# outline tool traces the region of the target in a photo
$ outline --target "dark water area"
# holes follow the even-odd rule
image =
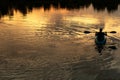
[[[44,7],[44,10],[49,10],[51,6],[51,4],[54,8],[58,9],[59,8],[65,8],[69,10],[72,9],[80,9],[85,7],[87,8],[92,4],[95,10],[100,11],[104,11],[106,8],[108,12],[113,12],[117,10],[118,8],[119,3],[120,5],[120,1],[118,0],[16,0],[18,1],[14,0],[1,0],[0,3],[0,16],[8,15],[13,16],[14,14],[13,15],[13,10],[18,10],[24,15],[28,14],[27,13],[32,11],[34,9],[32,8],[37,8]]]

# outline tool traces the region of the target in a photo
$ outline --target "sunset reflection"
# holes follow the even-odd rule
[[[120,19],[115,17],[106,17],[105,22],[105,29],[106,31],[110,31],[113,30],[118,32],[119,33],[120,32],[120,28],[119,21]]]
[[[120,12],[120,6],[118,0],[61,0],[0,0],[0,80],[58,80],[109,80],[113,79],[116,80],[120,80],[118,70],[120,70]],[[103,33],[97,34],[101,27],[104,28],[103,31],[108,32],[107,35]],[[110,31],[115,31],[118,33],[112,32],[116,34],[109,33]]]
[[[85,24],[98,24],[99,22],[100,21],[96,18],[92,17],[90,17],[86,15],[87,16],[79,17],[68,17],[67,20],[69,20],[73,22],[81,23],[82,25],[82,23]]]
[[[105,31],[108,30],[117,30],[115,29],[119,30],[119,23],[118,25],[119,21],[119,18],[115,18],[120,15],[115,13],[115,16],[114,13],[111,15],[105,11],[103,12],[98,12],[94,11],[94,9],[91,4],[87,9],[85,8],[78,10],[77,9],[73,10],[67,10],[66,8],[62,9],[64,8],[57,8],[57,9],[52,6],[51,6],[49,10],[45,10],[44,7],[38,8],[33,8],[32,12],[28,12],[28,14],[24,15],[19,11],[18,10],[14,10],[14,15],[10,17],[8,16],[3,16],[5,17],[1,18],[1,21],[3,21],[8,24],[12,24],[12,25],[17,27],[17,26],[26,28],[29,27],[27,28],[40,29],[47,29],[47,27],[55,28],[60,26],[62,28],[66,26],[67,27],[69,27],[74,24],[74,25],[78,26],[89,27],[91,26],[95,28],[97,27],[95,26],[96,24],[98,29],[100,25],[104,24],[103,26]],[[76,33],[78,33],[77,31]],[[77,34],[76,36],[78,36]],[[115,26],[117,27],[114,27]]]

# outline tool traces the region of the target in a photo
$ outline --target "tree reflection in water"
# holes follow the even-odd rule
[[[13,15],[13,10],[18,10],[24,15],[25,15],[29,12],[32,11],[33,8],[37,8],[44,7],[44,10],[49,10],[51,6],[51,4],[54,8],[58,9],[59,8],[74,9],[77,9],[86,8],[90,6],[92,4],[94,8],[94,9],[99,11],[107,9],[108,12],[112,12],[118,9],[118,4],[119,6],[120,2],[119,0],[108,0],[110,1],[106,0],[28,0],[30,1],[26,0],[16,0],[18,1],[14,0],[1,0],[0,3],[0,17],[4,16],[5,15],[13,16],[14,14]]]

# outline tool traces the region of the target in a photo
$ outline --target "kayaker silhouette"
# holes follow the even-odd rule
[[[115,31],[106,32],[102,32],[103,30],[103,28],[101,28],[100,27],[99,32],[95,32],[85,31],[83,32],[87,34],[91,33],[95,33],[95,40],[94,38],[95,42],[95,49],[101,54],[99,55],[103,54],[101,53],[104,48],[106,44],[107,38],[107,33],[113,33],[113,34],[117,32]],[[118,49],[114,46],[112,46],[108,48],[114,49]],[[109,36],[108,35],[108,37],[109,37]]]
[[[98,44],[102,43],[103,44],[104,43],[105,45],[106,41],[105,36],[107,36],[107,33],[106,32],[102,32],[103,29],[101,27],[98,33],[97,31],[95,34],[96,38],[96,44],[100,45]]]

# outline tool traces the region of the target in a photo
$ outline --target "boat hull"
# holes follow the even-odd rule
[[[98,52],[101,53],[106,43],[106,38],[103,38],[103,40],[98,40],[96,36],[95,41],[95,42],[97,49]]]

